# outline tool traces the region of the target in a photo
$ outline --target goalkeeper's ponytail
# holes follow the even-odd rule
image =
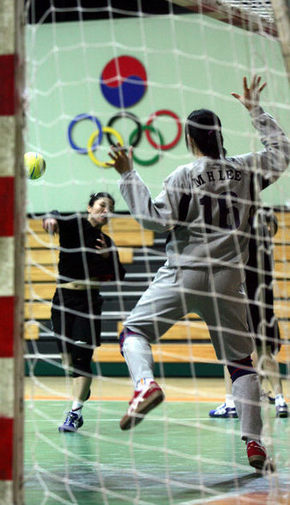
[[[192,112],[187,118],[185,126],[185,134],[186,146],[188,144],[187,135],[189,135],[202,153],[207,156],[216,159],[225,157],[226,151],[223,146],[223,137],[221,131],[221,123],[219,117],[212,111],[205,109],[200,109]]]

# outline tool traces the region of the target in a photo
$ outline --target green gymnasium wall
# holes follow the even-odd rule
[[[262,103],[265,109],[274,115],[286,130],[289,124],[288,85],[278,42],[199,15],[190,14],[176,17],[161,16],[145,19],[120,19],[113,21],[92,21],[81,23],[63,23],[44,25],[28,25],[26,31],[28,119],[26,133],[26,151],[37,151],[43,154],[47,163],[47,172],[39,181],[28,181],[27,196],[27,213],[42,213],[55,208],[65,212],[85,210],[90,192],[102,190],[111,192],[115,198],[117,211],[126,211],[127,207],[119,193],[117,182],[120,176],[111,169],[100,168],[93,164],[87,155],[81,155],[70,148],[67,137],[68,124],[79,113],[95,114],[104,126],[119,110],[107,102],[101,93],[99,79],[102,71],[109,60],[122,54],[137,57],[146,68],[148,83],[147,91],[142,99],[128,110],[136,115],[145,123],[150,114],[160,109],[169,109],[178,114],[182,122],[193,109],[204,107],[214,109],[222,120],[226,148],[229,155],[238,154],[260,148],[260,143],[255,134],[246,111],[229,93],[242,90],[242,75],[251,75],[251,69],[255,69],[269,83],[263,94]],[[163,153],[158,163],[147,167],[134,165],[155,196],[159,193],[163,179],[179,165],[191,161],[182,137],[177,146]],[[290,204],[290,181],[288,172],[274,185],[262,193],[265,203],[277,206]],[[85,147],[89,137],[95,129],[90,121],[83,121],[74,128],[74,141]],[[176,133],[174,120],[167,122],[161,120],[154,123],[161,130],[166,142],[170,142]],[[144,139],[138,148],[138,155],[145,160],[157,153]],[[127,138],[132,129],[132,123],[125,119],[118,130]],[[106,160],[109,144],[103,140],[102,146],[95,154],[102,160]]]

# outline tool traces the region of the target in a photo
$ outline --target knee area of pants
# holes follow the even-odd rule
[[[92,371],[91,366],[91,362],[93,353],[91,350],[85,349],[77,353],[73,353],[72,356],[72,360],[73,376],[81,376],[91,374]]]
[[[91,360],[87,361],[88,360],[77,359],[73,361],[73,369],[72,376],[75,378],[81,376],[90,376],[92,372],[91,365]]]
[[[237,361],[232,362],[232,364],[227,366],[232,382],[234,382],[240,377],[250,374],[256,374],[256,372],[253,367],[252,362],[251,356],[249,356],[245,358]]]
[[[124,328],[120,334],[119,338],[120,352],[123,357],[124,355],[124,348],[125,340],[129,339],[128,338],[128,337],[139,338],[143,339],[147,341],[146,337],[143,335],[139,334],[135,331],[133,331],[127,328]]]
[[[135,334],[127,328],[124,328],[121,332],[119,336],[119,340],[120,350],[121,355],[124,357],[124,349],[125,339],[129,336],[131,336]]]

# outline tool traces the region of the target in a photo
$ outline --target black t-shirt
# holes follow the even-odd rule
[[[59,282],[62,283],[78,280],[96,278],[101,281],[106,281],[118,279],[123,280],[126,271],[120,262],[117,248],[109,236],[101,232],[97,227],[93,227],[87,219],[78,214],[68,216],[60,215],[57,211],[53,211],[51,215],[58,220],[59,232],[60,251],[58,268],[59,274]],[[101,234],[104,237],[110,253],[109,258],[104,258],[95,247],[98,244],[97,239],[101,238]]]

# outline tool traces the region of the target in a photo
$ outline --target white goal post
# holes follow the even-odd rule
[[[24,500],[23,491],[23,378],[23,311],[24,265],[25,201],[26,178],[23,167],[23,141],[24,119],[23,97],[24,81],[24,2],[20,0],[3,0],[0,5],[0,79],[1,83],[0,100],[0,198],[1,206],[0,229],[0,365],[1,372],[0,391],[0,429],[1,433],[0,456],[0,503],[4,505],[22,505]]]

